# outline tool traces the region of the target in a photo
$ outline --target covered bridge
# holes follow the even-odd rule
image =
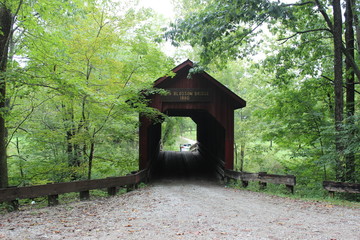
[[[197,133],[198,151],[201,156],[201,167],[208,170],[210,165],[225,169],[233,169],[234,161],[234,110],[245,107],[246,102],[222,84],[205,72],[197,73],[189,77],[189,70],[195,66],[192,61],[188,60],[175,67],[172,71],[176,74],[173,77],[167,76],[157,79],[153,87],[168,90],[169,95],[162,95],[156,94],[149,96],[149,105],[161,112],[169,116],[180,116],[189,117],[197,124]],[[140,116],[139,145],[139,166],[140,170],[150,167],[155,168],[160,168],[165,164],[162,158],[158,156],[163,156],[160,151],[159,143],[161,139],[161,123],[157,123],[143,116]],[[168,162],[173,159],[167,159]],[[152,164],[157,161],[157,164]]]

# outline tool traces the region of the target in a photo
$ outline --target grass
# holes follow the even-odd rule
[[[29,199],[22,199],[18,200],[19,202],[19,211],[40,209],[43,208],[48,207],[48,201],[46,195],[45,197],[41,197]],[[60,194],[58,198],[60,205],[67,207],[71,207],[71,203],[80,202],[79,193],[75,192],[73,193]],[[106,190],[96,189],[98,190],[90,190],[90,200],[105,198],[109,197]],[[14,211],[13,207],[7,203],[0,203],[0,214],[5,214],[8,212]],[[119,188],[117,194],[117,195],[121,195],[127,192],[127,188]],[[137,188],[143,188],[147,186],[147,185],[141,182]]]
[[[342,206],[356,208],[360,208],[360,194],[353,194],[335,193],[335,197],[331,198],[326,190],[323,189],[321,185],[318,186],[316,185],[310,188],[310,187],[302,185],[296,185],[294,189],[294,194],[289,193],[289,192],[284,185],[274,184],[268,183],[265,189],[261,190],[258,182],[249,182],[248,187],[243,188],[240,181],[231,181],[228,185],[228,187],[247,190],[255,192],[261,192],[270,195],[288,198],[307,201],[316,202],[323,202],[329,204],[338,206]]]

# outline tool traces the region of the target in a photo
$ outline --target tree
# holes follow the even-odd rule
[[[334,36],[334,93],[335,97],[334,99],[335,111],[334,116],[335,122],[336,138],[335,142],[336,148],[338,155],[336,160],[337,162],[337,171],[336,178],[339,180],[343,180],[343,166],[342,161],[344,148],[342,143],[341,138],[343,119],[343,110],[344,106],[343,93],[343,73],[342,66],[343,68],[342,47],[342,18],[340,1],[334,0],[333,3],[333,7],[334,23],[333,27],[332,32]]]
[[[351,64],[348,59],[345,60],[346,68],[346,112],[347,124],[354,125],[355,107],[355,75]],[[355,6],[355,0],[346,0],[345,23],[345,29],[346,27],[345,36],[345,45],[349,55],[355,60],[355,45],[354,22],[354,17],[353,10]],[[346,161],[346,166],[345,179],[349,181],[355,181],[355,155],[353,151],[349,151],[345,156]],[[349,139],[353,139],[355,133],[352,129],[348,134]]]
[[[6,116],[6,75],[7,61],[9,49],[9,44],[11,36],[13,18],[9,9],[3,2],[0,7],[0,26],[1,30],[0,41],[0,99],[0,109],[1,113],[0,118],[0,189],[8,186],[7,158],[6,148],[7,140],[7,133],[5,120]]]
[[[165,38],[171,40],[174,45],[179,45],[181,41],[188,43],[192,46],[201,46],[200,56],[203,64],[213,63],[217,61],[240,58],[245,56],[253,51],[255,46],[262,41],[254,38],[261,30],[260,26],[264,23],[270,21],[275,17],[288,18],[286,11],[277,4],[270,1],[264,0],[246,1],[248,0],[228,0],[222,1],[206,0],[199,3],[205,7],[198,7],[196,11],[192,11],[183,18],[178,19],[175,23],[172,23],[165,33]]]

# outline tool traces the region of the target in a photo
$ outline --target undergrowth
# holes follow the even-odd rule
[[[270,195],[308,201],[323,202],[334,205],[341,206],[360,208],[360,194],[356,194],[336,193],[334,198],[330,197],[327,191],[322,188],[321,184],[315,184],[311,187],[303,185],[296,185],[294,188],[294,194],[291,194],[284,185],[268,183],[265,189],[261,189],[258,182],[249,182],[249,184],[246,188],[242,186],[241,181],[235,181],[233,180],[226,184],[229,187],[251,191],[256,192],[261,192]]]

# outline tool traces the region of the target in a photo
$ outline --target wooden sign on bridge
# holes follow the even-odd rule
[[[161,97],[162,101],[165,102],[210,102],[213,98],[211,89],[183,89],[179,88],[177,89],[167,89],[168,93],[168,94]]]

